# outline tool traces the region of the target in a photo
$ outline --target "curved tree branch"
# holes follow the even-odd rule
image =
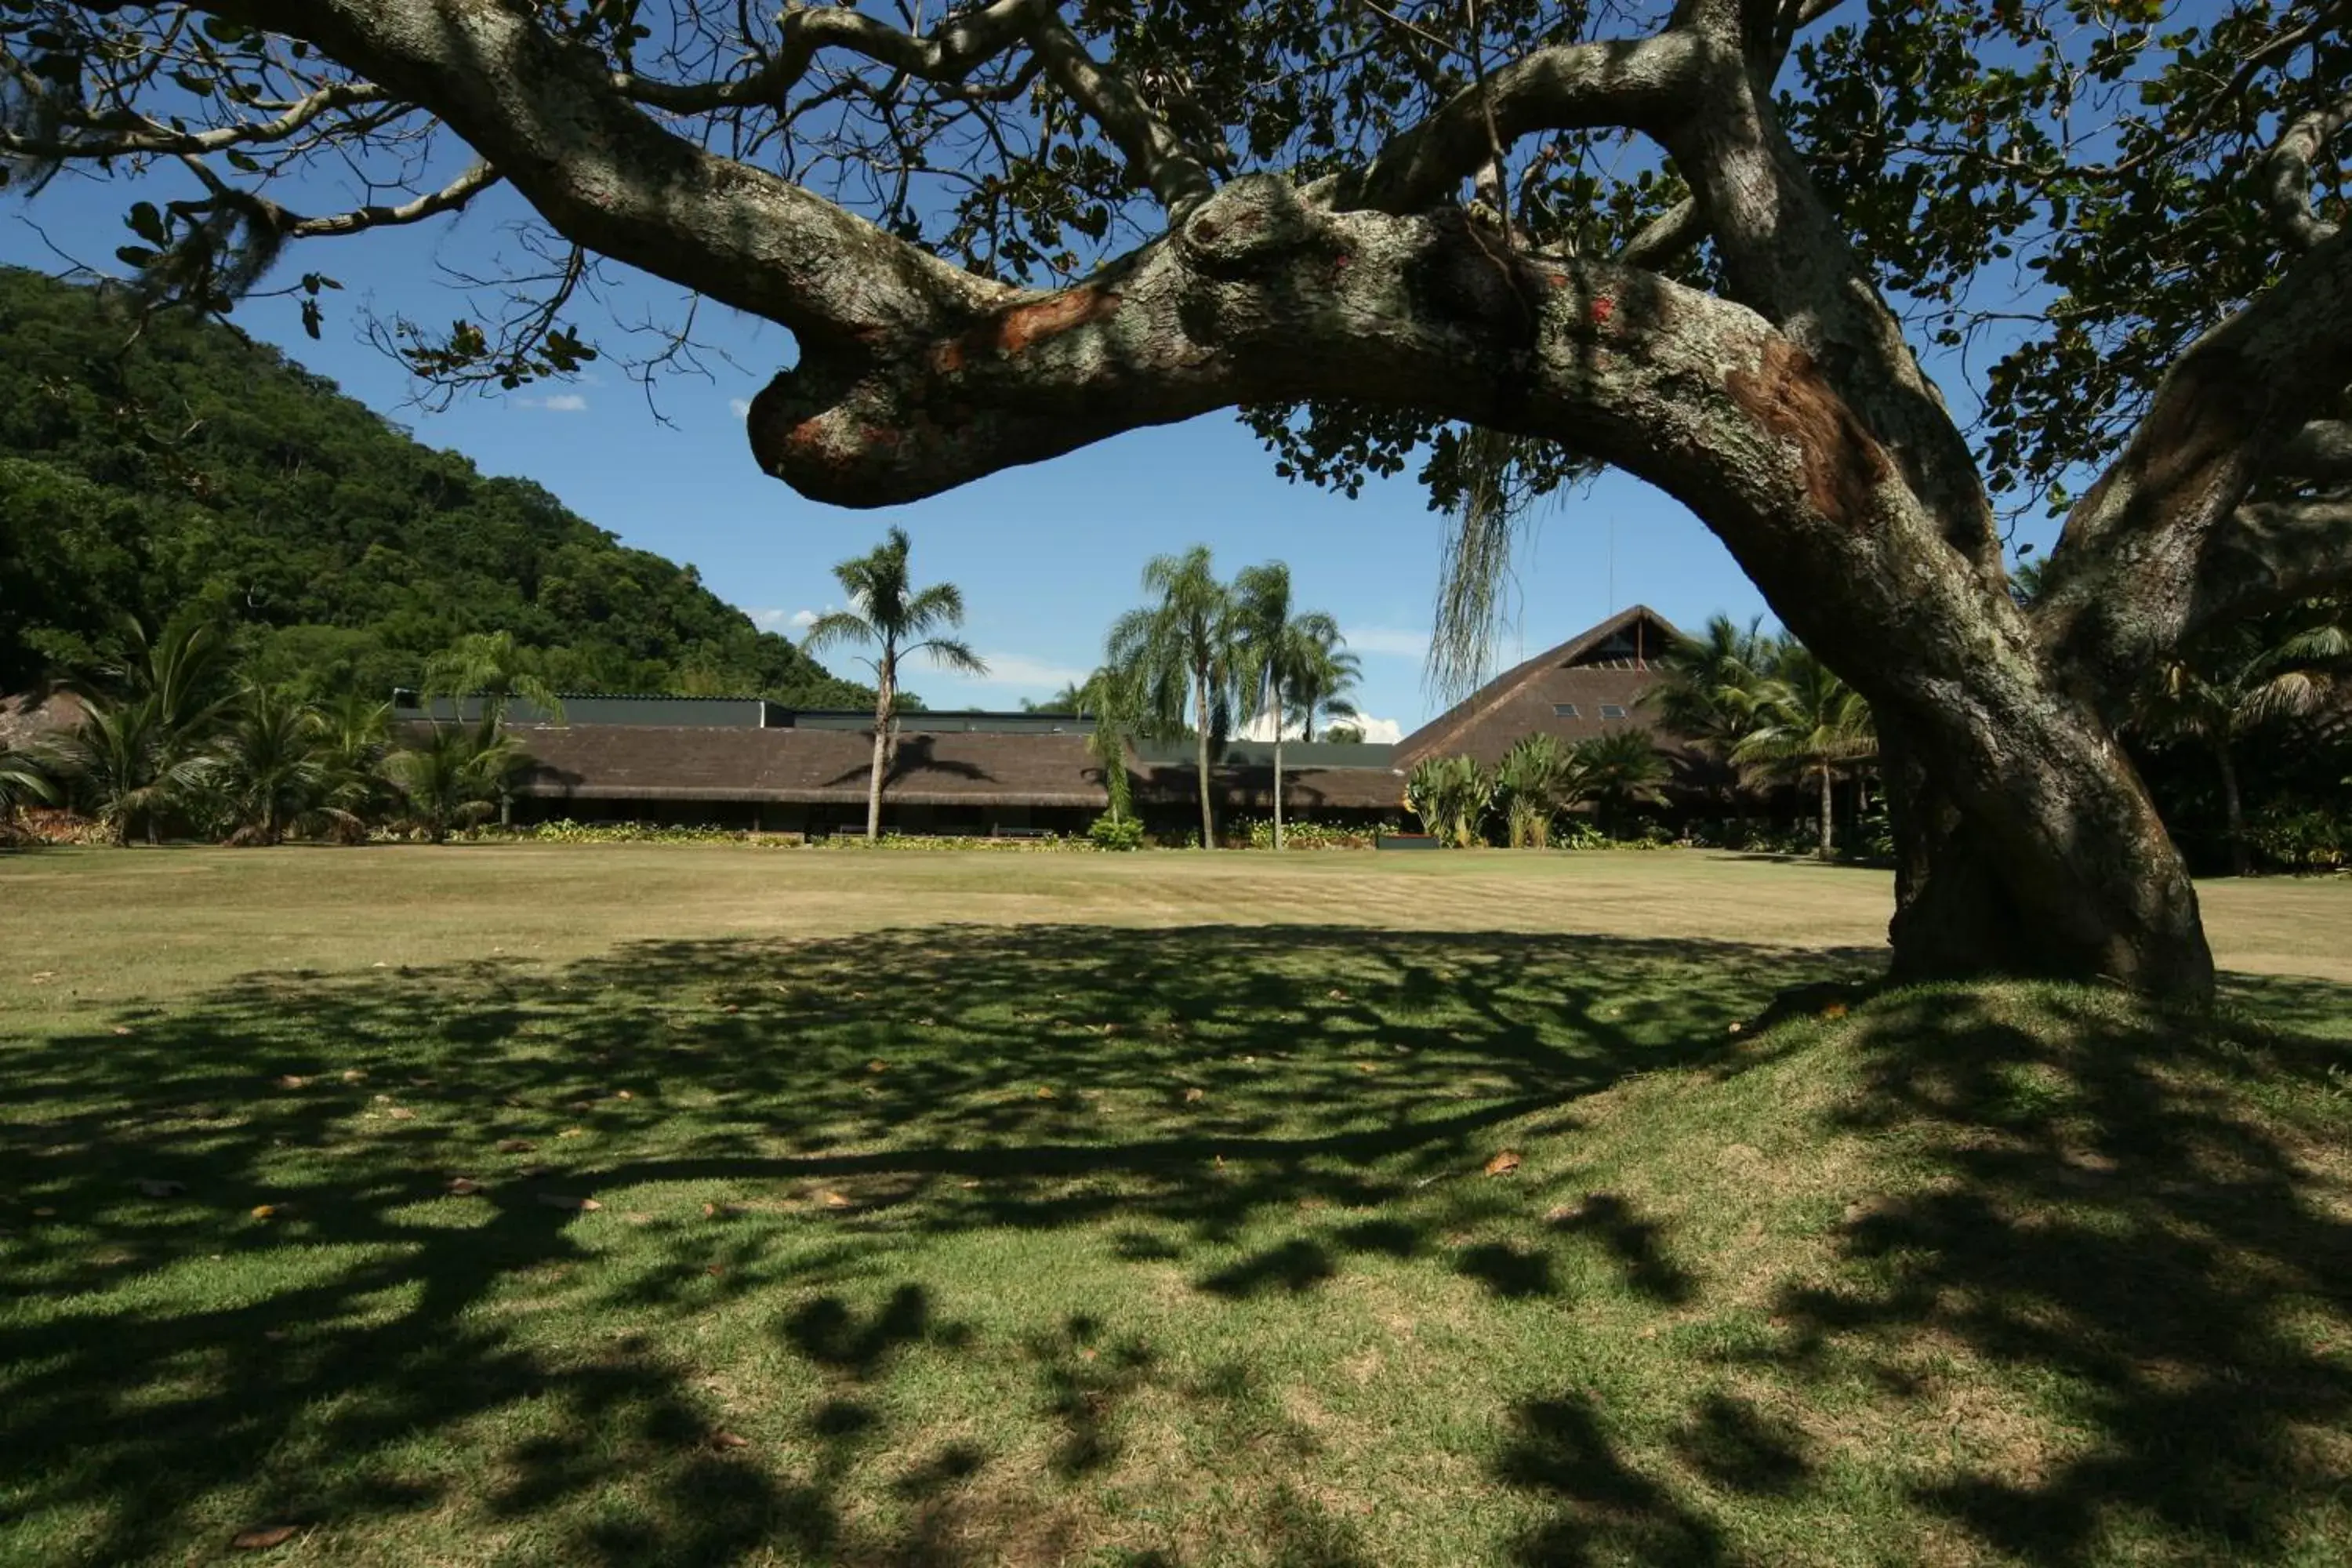
[[[1671,31],[1645,39],[1584,43],[1543,48],[1493,70],[1391,142],[1354,181],[1345,205],[1397,214],[1426,210],[1454,197],[1465,181],[1491,160],[1496,140],[1505,146],[1534,132],[1628,126],[1649,130],[1686,108],[1701,85],[1699,50],[1690,35]]]
[[[2269,219],[2289,249],[2307,252],[2335,236],[2338,226],[2317,218],[2311,205],[2313,167],[2324,155],[2327,145],[2352,117],[2352,99],[2299,115],[2287,125],[2260,165],[2257,175]]]
[[[2185,642],[2213,628],[2323,595],[2352,590],[2352,496],[2340,493],[2313,500],[2256,503],[2240,507],[2204,553],[2196,589],[2183,618],[2180,636]]]
[[[2173,651],[2198,614],[2201,572],[2257,479],[2323,458],[2333,436],[2311,430],[2310,411],[2335,405],[2352,380],[2352,237],[2338,233],[2297,260],[2275,285],[2199,339],[2174,363],[2122,454],[2069,514],[2032,612],[2040,635],[2079,694],[2110,714],[2120,712],[2148,663]]]

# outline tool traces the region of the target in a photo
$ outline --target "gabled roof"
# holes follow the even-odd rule
[[[1631,722],[1631,697],[1646,683],[1651,660],[1683,635],[1673,624],[1647,605],[1636,605],[1506,671],[1395,745],[1394,765],[1406,772],[1426,758],[1463,750],[1473,732],[1515,702],[1524,708],[1536,694],[1534,689],[1569,668],[1586,665],[1594,671],[1595,697],[1627,708]],[[1633,638],[1643,657],[1631,661],[1598,658],[1602,650],[1621,636]],[[1614,680],[1601,674],[1603,670],[1618,676]],[[1580,715],[1587,722],[1594,716]]]

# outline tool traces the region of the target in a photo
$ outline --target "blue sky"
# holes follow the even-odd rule
[[[931,705],[1004,706],[1049,692],[1097,663],[1107,624],[1139,600],[1138,575],[1149,556],[1206,542],[1223,572],[1276,557],[1290,563],[1301,604],[1337,616],[1364,665],[1360,705],[1368,718],[1409,731],[1435,710],[1421,677],[1443,526],[1410,478],[1370,485],[1355,501],[1278,479],[1260,446],[1230,414],[1129,435],[1049,464],[1010,471],[914,506],[859,513],[808,502],[757,470],[741,430],[741,407],[791,351],[781,329],[707,310],[698,334],[735,363],[710,360],[713,380],[676,376],[656,389],[666,426],[625,374],[603,368],[579,381],[425,410],[404,370],[360,339],[362,310],[444,323],[465,311],[464,297],[441,278],[444,267],[476,268],[504,244],[515,198],[499,191],[452,223],[303,245],[280,271],[321,270],[341,279],[321,342],[304,337],[292,300],[254,300],[239,310],[237,322],[436,446],[462,451],[488,472],[530,477],[624,542],[696,565],[711,589],[777,631],[839,600],[829,565],[871,546],[891,522],[911,534],[917,579],[961,584],[969,605],[968,638],[993,668],[984,681],[919,669],[909,681]],[[1570,636],[1626,604],[1643,602],[1687,626],[1721,609],[1744,619],[1765,606],[1727,552],[1681,505],[1623,476],[1612,476],[1547,513],[1520,563],[1517,619],[1496,650],[1504,665]],[[34,203],[0,205],[0,260],[61,272],[60,252],[111,269],[131,189],[64,176]],[[615,301],[625,317],[667,299],[647,290]]]

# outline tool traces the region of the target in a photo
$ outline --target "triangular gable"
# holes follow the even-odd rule
[[[1426,756],[1443,754],[1482,719],[1544,673],[1561,667],[1589,662],[1613,662],[1620,657],[1614,645],[1620,638],[1627,639],[1644,663],[1652,662],[1682,635],[1673,624],[1647,605],[1634,605],[1564,642],[1516,665],[1395,745],[1394,765],[1406,772]]]

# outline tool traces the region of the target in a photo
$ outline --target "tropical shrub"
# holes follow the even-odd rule
[[[2295,808],[2273,807],[2258,815],[2246,827],[2249,845],[2267,865],[2299,872],[2341,870],[2352,867],[2352,817],[2327,807]]]
[[[1505,753],[1496,772],[1496,784],[1505,799],[1507,842],[1511,847],[1549,847],[1555,816],[1578,803],[1582,794],[1582,777],[1571,750],[1549,733],[1524,736]]]
[[[1373,848],[1377,829],[1369,826],[1331,825],[1311,821],[1286,821],[1283,825],[1283,847],[1286,849],[1367,849]],[[1275,847],[1274,826],[1271,820],[1244,819],[1232,825],[1252,849],[1270,849]]]
[[[1097,848],[1108,851],[1135,851],[1144,847],[1145,834],[1141,824],[1130,816],[1106,814],[1090,825],[1087,837]]]
[[[1427,759],[1415,768],[1407,782],[1407,803],[1429,831],[1453,847],[1468,847],[1483,842],[1484,823],[1496,797],[1495,777],[1470,756]]]

